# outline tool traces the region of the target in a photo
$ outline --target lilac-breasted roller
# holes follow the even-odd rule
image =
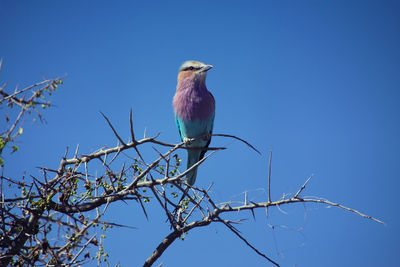
[[[201,147],[205,148],[209,146],[211,139],[215,114],[215,101],[213,95],[207,90],[206,83],[206,73],[214,66],[195,61],[186,61],[179,69],[177,89],[173,101],[173,107],[175,119],[181,140],[186,142],[190,138],[200,138],[190,143],[185,144],[189,147]],[[191,167],[204,157],[206,150],[188,150],[187,168]],[[197,167],[186,175],[187,183],[192,186],[195,182],[197,173]]]

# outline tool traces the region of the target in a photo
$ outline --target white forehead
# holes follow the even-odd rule
[[[180,70],[181,70],[188,67],[201,67],[205,65],[204,63],[198,61],[190,60],[185,62],[181,65]]]

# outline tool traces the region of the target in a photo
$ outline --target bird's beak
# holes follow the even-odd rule
[[[201,72],[205,72],[211,69],[212,68],[214,67],[211,65],[205,65],[201,68]]]

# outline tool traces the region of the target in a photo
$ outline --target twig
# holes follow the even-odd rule
[[[122,139],[118,134],[107,117],[100,111],[101,114],[105,119],[114,133],[117,138],[121,143],[125,148],[127,146]]]
[[[270,150],[269,164],[268,167],[268,202],[271,202],[271,168],[272,154],[272,150]]]
[[[298,198],[298,195],[303,191],[310,180],[313,176],[313,173],[312,176],[311,174],[302,186],[297,192],[294,196],[294,198]]]
[[[221,222],[228,228],[237,236],[249,247],[259,255],[266,259],[274,265],[279,267],[279,264],[275,262],[275,261],[268,257],[257,249],[252,245],[232,226],[230,224],[219,218],[220,223]]]
[[[79,256],[86,248],[90,243],[95,238],[97,234],[94,234],[82,247],[77,254],[73,257],[69,263],[71,266]]]
[[[248,142],[246,141],[245,140],[233,135],[223,134],[212,134],[212,136],[215,136],[228,137],[236,139],[244,143],[255,151],[259,154],[261,155],[261,152],[258,150]]]
[[[130,130],[132,142],[135,142],[135,137],[133,127],[132,112],[132,107],[130,110]]]

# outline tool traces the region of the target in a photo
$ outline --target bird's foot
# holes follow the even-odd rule
[[[185,137],[183,141],[185,144],[186,145],[191,145],[193,143],[193,139],[191,138],[189,138]]]
[[[205,134],[207,135],[203,135],[203,140],[207,141],[211,139],[212,135],[210,134]]]

